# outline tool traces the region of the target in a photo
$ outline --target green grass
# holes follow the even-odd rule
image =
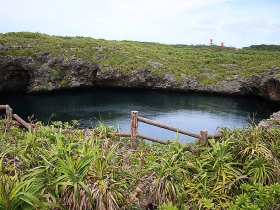
[[[162,209],[253,209],[278,209],[280,205],[280,187],[279,183],[280,175],[280,130],[272,127],[267,131],[258,126],[252,125],[245,129],[224,129],[222,138],[218,140],[210,139],[206,145],[200,147],[199,153],[185,147],[198,148],[198,142],[184,145],[171,141],[166,145],[154,144],[150,145],[139,139],[136,150],[130,150],[129,138],[122,138],[116,137],[114,127],[108,127],[100,123],[94,130],[79,130],[77,120],[70,123],[55,122],[43,127],[39,122],[33,132],[24,130],[14,127],[8,133],[5,126],[7,121],[0,121],[0,209],[95,209],[99,210],[126,209],[140,209],[139,203],[146,201]]]
[[[238,49],[230,47],[211,46],[201,45],[192,46],[182,45],[168,45],[156,43],[152,43],[129,41],[114,41],[84,37],[72,37],[52,36],[38,33],[22,32],[10,32],[12,33],[0,34],[0,45],[5,46],[9,46],[8,50],[1,50],[0,55],[15,56],[35,56],[36,53],[49,51],[51,56],[75,56],[93,64],[98,64],[102,67],[108,67],[113,70],[118,70],[126,72],[134,72],[141,69],[151,69],[153,75],[162,75],[161,72],[168,71],[172,73],[179,81],[182,80],[181,74],[195,78],[202,83],[215,83],[229,77],[236,75],[247,77],[253,74],[257,74],[269,70],[273,66],[280,66],[280,47],[276,45],[261,45]],[[13,46],[31,46],[31,48],[14,49]],[[160,64],[156,69],[148,63],[155,62]],[[208,79],[210,73],[215,76],[215,79]],[[280,68],[273,73],[280,74]]]

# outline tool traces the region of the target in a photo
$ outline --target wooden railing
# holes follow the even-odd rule
[[[138,122],[140,122],[148,124],[162,128],[179,133],[193,137],[199,139],[200,145],[204,145],[207,141],[207,139],[214,138],[218,138],[222,137],[222,133],[216,134],[208,134],[208,131],[204,129],[200,131],[200,134],[194,133],[178,128],[163,124],[138,116],[138,111],[131,111],[131,131],[129,132],[117,132],[116,134],[117,136],[126,137],[130,137],[130,145],[132,149],[136,149],[136,142],[138,138],[140,138],[144,139],[163,144],[167,144],[167,141],[152,137],[142,134],[138,133]],[[27,129],[32,129],[34,125],[25,121],[17,115],[13,114],[13,110],[11,109],[9,105],[0,105],[0,110],[6,110],[6,112],[5,119],[9,121],[13,121],[19,125],[22,126]],[[7,125],[7,126],[9,130],[9,125]]]
[[[15,121],[15,123],[19,124],[19,125],[24,127],[28,129],[32,129],[32,124],[30,123],[28,123],[21,118],[16,114],[13,114],[13,110],[11,109],[9,105],[0,105],[0,110],[6,110],[6,112],[5,119],[9,121]]]
[[[198,138],[200,143],[200,145],[204,145],[207,141],[207,139],[215,138],[219,138],[222,137],[222,133],[216,134],[208,134],[208,131],[204,129],[200,131],[200,134],[192,133],[192,132],[181,129],[167,125],[156,122],[142,117],[138,116],[138,111],[131,111],[131,131],[129,132],[117,132],[116,135],[119,136],[126,137],[130,137],[130,145],[132,149],[136,149],[136,142],[138,138],[141,138],[149,140],[155,142],[163,144],[167,144],[167,141],[164,141],[160,139],[148,136],[138,133],[138,122],[142,122],[148,124],[162,128],[176,132],[193,137]]]

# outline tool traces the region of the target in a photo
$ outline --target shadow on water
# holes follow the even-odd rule
[[[113,89],[88,89],[84,90],[52,93],[36,95],[19,95],[1,96],[0,104],[9,104],[19,116],[25,119],[33,114],[36,119],[46,124],[50,121],[70,121],[75,119],[81,121],[81,127],[95,127],[100,120],[107,125],[114,126],[119,129],[126,132],[130,131],[130,111],[135,110],[139,111],[140,116],[166,124],[193,132],[199,133],[201,129],[207,129],[212,135],[219,126],[232,128],[237,127],[246,127],[249,122],[253,119],[257,123],[262,119],[268,118],[271,114],[279,109],[279,105],[263,99],[254,97],[240,97],[193,93],[154,91],[156,90],[135,90]],[[179,142],[189,141],[193,141],[192,138],[181,135],[177,136],[175,133],[141,123],[139,123],[139,132],[166,140],[179,138]]]

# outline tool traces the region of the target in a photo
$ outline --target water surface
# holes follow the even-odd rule
[[[70,121],[75,119],[80,121],[82,128],[91,128],[96,126],[100,120],[106,125],[114,126],[117,131],[130,132],[131,111],[135,110],[139,112],[139,116],[143,117],[196,133],[199,133],[201,129],[207,129],[210,135],[216,133],[217,127],[227,127],[231,128],[240,127],[246,127],[253,119],[257,123],[262,119],[268,118],[274,111],[279,111],[277,105],[266,100],[258,98],[248,97],[238,97],[192,93],[183,93],[148,90],[101,89],[92,89],[88,90],[84,90],[36,95],[29,95],[1,96],[0,100],[0,104],[8,104],[13,108],[14,112],[24,119],[34,114],[35,119],[47,124],[51,121]],[[139,133],[141,133],[166,140],[171,139],[173,140],[178,139],[181,143],[193,141],[193,138],[162,129],[151,126],[143,123],[139,123]]]

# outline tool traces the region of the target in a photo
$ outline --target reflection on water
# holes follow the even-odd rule
[[[8,104],[14,109],[14,113],[16,113],[24,119],[34,114],[35,118],[47,124],[50,121],[70,121],[74,119],[81,121],[81,126],[90,128],[95,126],[100,121],[126,132],[130,131],[130,113],[133,109],[139,111],[140,116],[186,130],[197,133],[202,129],[206,129],[212,134],[216,132],[216,128],[220,126],[233,128],[236,127],[246,127],[253,117],[257,123],[261,119],[269,117],[278,107],[270,102],[259,98],[251,98],[222,96],[191,93],[185,93],[163,92],[151,90],[132,90],[110,89],[92,89],[61,93],[55,93],[39,95],[29,95],[1,97],[0,104]],[[179,138],[179,142],[190,141],[194,140],[189,137],[181,135],[177,136],[175,133],[141,123],[139,123],[139,132],[166,140]]]

